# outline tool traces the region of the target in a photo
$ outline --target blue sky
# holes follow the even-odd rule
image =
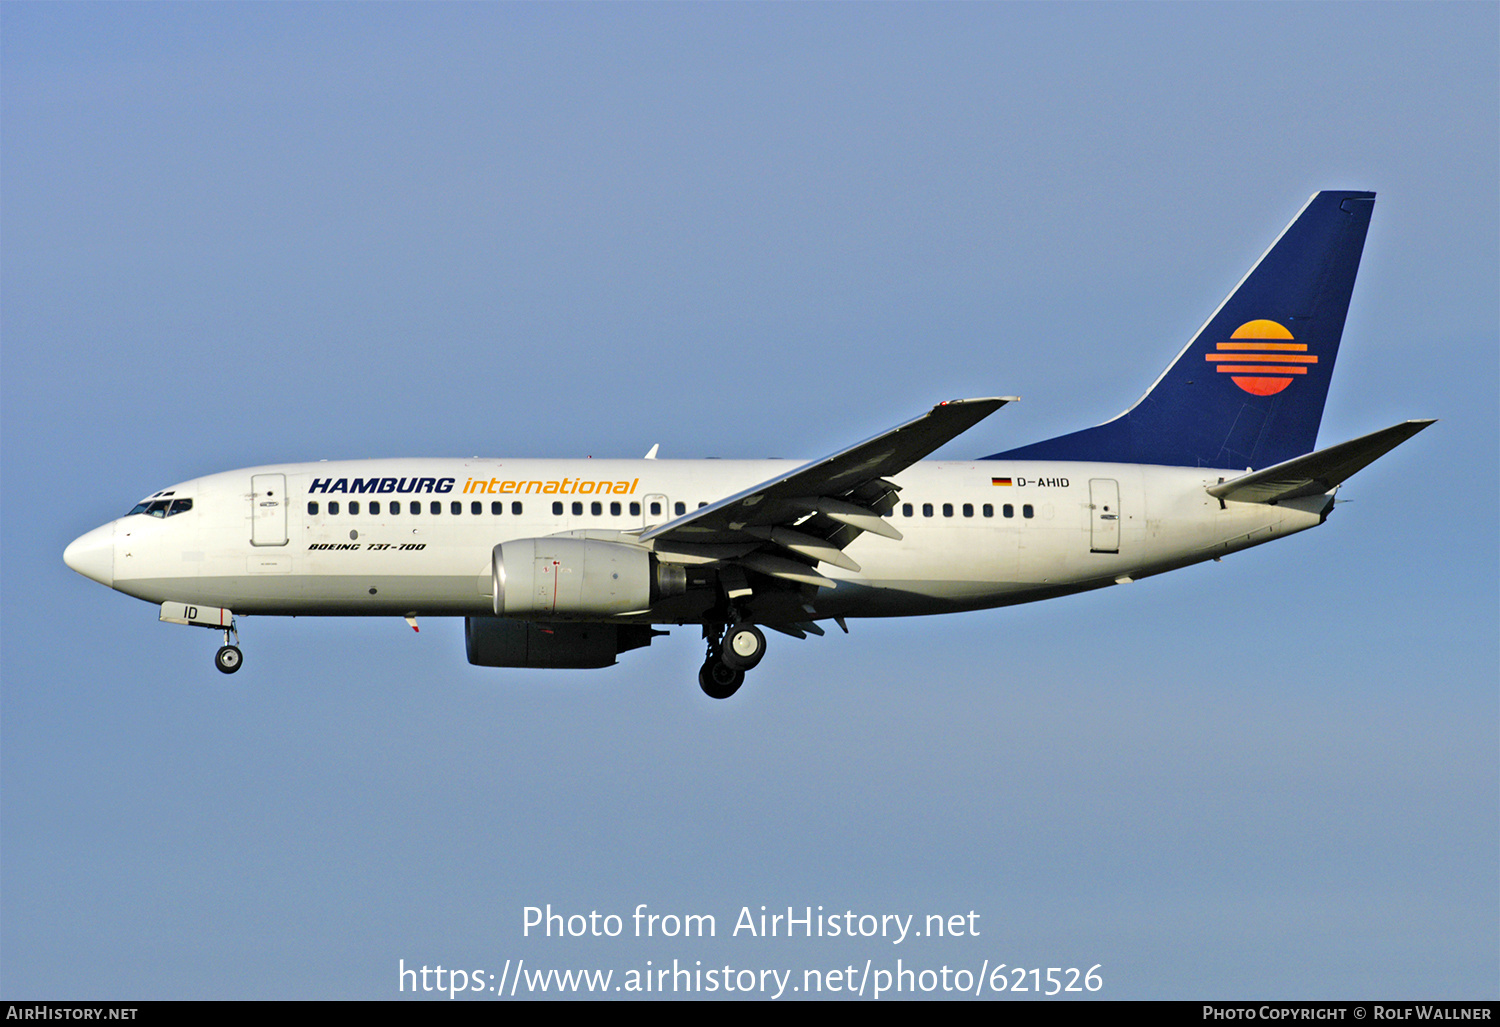
[[[1500,727],[1496,527],[1500,13],[1494,5],[0,5],[0,466],[8,501],[0,532],[0,991],[6,998],[397,997],[397,965],[638,968],[677,960],[748,968],[1101,966],[1105,997],[1496,997],[1500,989]],[[65,543],[161,487],[205,473],[270,462],[382,456],[530,456],[811,457],[868,436],[952,396],[1022,395],[940,455],[986,454],[1105,420],[1134,401],[1313,191],[1373,188],[1379,195],[1320,439],[1327,445],[1415,416],[1442,421],[1352,480],[1328,525],[1280,543],[1120,589],[1003,611],[879,623],[803,643],[780,637],[734,702],[712,703],[695,686],[701,643],[684,629],[602,672],[493,671],[467,666],[458,622],[245,620],[246,670],[228,679],[212,670],[213,636],[157,623],[155,609],[74,575],[60,561]],[[884,914],[980,913],[980,936],[907,941],[729,937],[741,906]],[[523,938],[524,906],[714,914],[715,940]]]

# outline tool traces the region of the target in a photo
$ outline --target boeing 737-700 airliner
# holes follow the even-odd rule
[[[66,547],[65,563],[88,578],[159,606],[161,621],[223,630],[216,666],[227,674],[240,669],[237,614],[397,616],[463,616],[469,662],[487,667],[602,668],[661,634],[656,625],[701,625],[707,648],[699,685],[716,699],[732,695],[766,651],[763,627],[800,638],[848,618],[933,614],[1018,604],[1118,584],[1214,558],[1320,525],[1346,478],[1433,422],[1412,420],[1317,451],[1316,439],[1374,202],[1373,192],[1321,192],[1306,205],[1139,401],[1108,423],[969,461],[923,461],[926,456],[1008,402],[1007,398],[951,400],[891,430],[812,462],[655,460],[623,460],[391,459],[272,465],[214,474],[165,488]]]

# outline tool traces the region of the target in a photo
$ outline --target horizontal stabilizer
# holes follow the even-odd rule
[[[1433,423],[1433,419],[1407,421],[1376,432],[1208,487],[1208,493],[1222,500],[1253,503],[1273,503],[1300,497],[1326,493],[1375,460]]]

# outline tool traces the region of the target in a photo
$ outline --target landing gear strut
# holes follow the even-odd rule
[[[700,688],[711,698],[726,699],[732,696],[744,682],[745,674],[759,663],[766,650],[765,636],[757,627],[748,623],[738,623],[726,631],[723,626],[705,626],[704,633],[708,643],[706,659],[699,673]]]
[[[243,663],[243,655],[237,645],[230,643],[231,632],[234,636],[234,642],[238,642],[237,632],[232,623],[230,627],[224,629],[224,644],[217,652],[215,658],[215,664],[218,670],[225,674],[232,674],[238,671]]]

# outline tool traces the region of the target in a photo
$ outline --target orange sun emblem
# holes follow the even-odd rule
[[[1269,396],[1281,392],[1295,379],[1291,376],[1307,374],[1307,366],[1317,364],[1319,357],[1307,353],[1308,345],[1294,342],[1292,334],[1282,325],[1270,320],[1260,319],[1245,323],[1233,332],[1230,341],[1218,343],[1215,351],[1206,355],[1206,360],[1217,365],[1216,372],[1230,374],[1238,388],[1254,395]]]

